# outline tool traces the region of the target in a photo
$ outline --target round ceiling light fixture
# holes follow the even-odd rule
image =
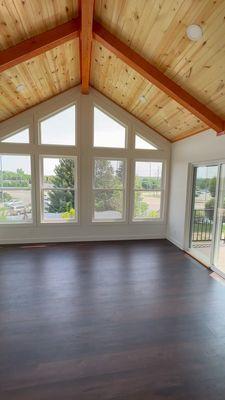
[[[201,26],[200,26],[196,24],[191,24],[193,25],[189,25],[186,30],[187,37],[192,41],[196,41],[200,40],[203,36],[203,32]]]
[[[142,94],[139,98],[140,102],[144,103],[148,101],[147,100],[145,96],[143,95]]]
[[[25,85],[21,83],[22,84],[18,84],[16,87],[16,91],[19,92],[23,92],[25,89]]]

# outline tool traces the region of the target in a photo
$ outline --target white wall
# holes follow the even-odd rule
[[[221,136],[217,136],[211,129],[202,133],[185,139],[172,144],[170,180],[170,188],[168,214],[167,234],[167,238],[175,244],[183,249],[186,249],[186,231],[185,222],[186,212],[188,215],[188,209],[189,205],[187,201],[188,197],[187,194],[189,189],[187,185],[188,181],[188,168],[190,163],[205,162],[225,159],[225,135]]]
[[[0,124],[0,137],[27,125],[30,125],[32,141],[30,145],[16,145],[0,143],[0,153],[29,153],[33,155],[36,180],[34,201],[37,205],[35,209],[34,221],[33,225],[0,225],[0,243],[17,243],[59,241],[99,240],[122,239],[155,238],[164,238],[166,234],[167,200],[170,153],[170,143],[138,120],[92,89],[90,95],[86,96],[80,94],[80,88],[76,87],[58,96]],[[77,224],[40,224],[39,195],[39,178],[38,155],[77,155],[78,159],[79,189],[79,200],[80,218]],[[128,167],[127,200],[126,222],[104,223],[92,223],[91,218],[92,204],[91,195],[92,161],[95,156],[123,157],[127,159]],[[165,182],[165,195],[164,214],[161,221],[138,222],[132,222],[131,214],[129,213],[132,194],[132,163],[135,158],[142,158],[156,160],[162,160],[167,164]],[[73,102],[77,102],[77,144],[76,148],[65,149],[54,146],[44,146],[38,144],[38,119]],[[128,149],[94,149],[92,145],[93,125],[93,107],[94,103],[99,106],[126,124],[128,128]],[[136,130],[159,147],[159,151],[134,150],[134,136]]]

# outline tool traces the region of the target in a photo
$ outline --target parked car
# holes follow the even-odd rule
[[[10,215],[14,216],[17,215],[21,215],[26,214],[32,211],[30,206],[26,207],[23,202],[15,202],[14,200],[13,204],[10,205],[9,210]]]

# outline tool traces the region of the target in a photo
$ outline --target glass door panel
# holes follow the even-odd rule
[[[222,164],[221,167],[218,198],[217,216],[216,220],[217,220],[216,226],[215,245],[214,264],[217,269],[224,275],[225,275],[225,164]]]
[[[213,236],[215,219],[214,216],[216,191],[218,171],[218,166],[212,165],[214,166],[199,166],[194,168],[193,194],[192,205],[192,212],[190,236],[190,251],[198,258],[210,265],[210,261],[213,248]]]

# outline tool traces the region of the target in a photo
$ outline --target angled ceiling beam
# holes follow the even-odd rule
[[[14,46],[0,52],[0,73],[18,64],[28,60],[33,57],[37,56],[72,39],[79,37],[80,31],[80,19],[79,17],[75,19],[58,26],[52,29],[42,33],[24,41],[19,43]]]
[[[98,22],[94,21],[93,30],[93,36],[96,41],[100,43],[124,62],[150,82],[153,84],[185,108],[211,128],[215,130],[217,133],[222,134],[225,128],[225,122],[217,115],[213,112],[165,75],[154,66],[125,44],[99,24]]]
[[[81,40],[80,38],[81,44],[81,70],[82,92],[84,94],[88,94],[89,92],[90,79],[91,57],[92,44],[93,32],[92,33],[93,25],[94,1],[95,0],[82,0],[81,3]]]

